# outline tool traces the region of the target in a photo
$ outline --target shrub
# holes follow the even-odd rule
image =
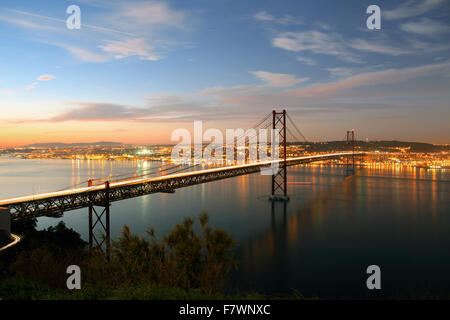
[[[228,233],[219,228],[211,229],[208,225],[208,215],[205,211],[199,216],[200,232],[194,232],[194,219],[187,217],[164,238],[158,241],[152,228],[148,230],[149,239],[134,235],[128,226],[123,226],[121,238],[111,243],[111,255],[107,256],[103,251],[87,250],[85,242],[81,240],[78,234],[61,223],[44,231],[36,231],[31,228],[27,228],[25,241],[8,253],[0,264],[8,271],[0,274],[0,278],[12,280],[22,283],[36,283],[64,295],[67,291],[66,284],[67,277],[66,268],[70,265],[78,265],[82,273],[82,288],[92,288],[87,292],[77,294],[87,297],[104,297],[106,292],[111,292],[145,284],[150,296],[159,288],[191,290],[199,289],[207,294],[217,292],[231,269],[237,265],[235,255],[231,252],[236,243]]]
[[[131,234],[131,229],[125,225],[122,231],[122,237],[117,241],[113,242],[112,262],[120,266],[120,274],[124,282],[149,281],[157,286],[179,287],[183,289],[202,288],[207,292],[216,291],[221,285],[233,266],[237,266],[235,256],[231,251],[235,245],[235,242],[228,233],[219,228],[212,230],[208,225],[208,214],[204,212],[199,216],[201,230],[198,234],[194,230],[194,220],[187,216],[181,224],[176,225],[170,234],[160,241],[156,240],[154,229],[147,230],[150,240]]]

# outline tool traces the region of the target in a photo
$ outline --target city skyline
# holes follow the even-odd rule
[[[450,143],[450,87],[449,2],[444,0],[404,1],[378,1],[381,11],[381,30],[368,30],[366,25],[368,1],[320,1],[263,3],[256,1],[241,3],[194,1],[83,1],[67,1],[3,1],[0,7],[0,33],[3,57],[0,62],[0,102],[1,106],[0,147],[18,146],[32,143],[114,141],[132,144],[174,144],[170,139],[172,131],[178,128],[192,129],[194,120],[203,120],[206,128],[247,128],[276,105],[287,109],[310,141],[341,140],[346,130],[356,128],[359,139],[419,141],[444,144]],[[81,8],[81,30],[69,30],[66,26],[66,8],[74,3]]]

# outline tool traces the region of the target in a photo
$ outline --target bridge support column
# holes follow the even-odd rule
[[[0,207],[0,247],[2,247],[2,244],[6,244],[12,241],[11,238],[11,219],[10,212],[9,208],[4,207]]]
[[[286,111],[284,108],[282,112],[278,112],[274,109],[272,113],[272,129],[279,129],[279,142],[282,148],[282,155],[279,156],[284,160],[280,167],[276,173],[272,175],[272,189],[271,195],[269,199],[272,201],[288,201],[289,197],[287,194],[287,170],[286,161],[287,153],[286,142],[287,138],[286,131]]]
[[[351,145],[352,155],[351,159],[348,158],[350,157],[346,157],[346,175],[350,175],[355,173],[355,131],[354,129],[351,131],[347,131],[346,140],[347,145]]]
[[[105,182],[106,187],[104,200],[98,203],[92,204],[88,207],[89,213],[89,247],[90,251],[95,250],[99,250],[104,251],[103,246],[107,247],[105,252],[108,260],[110,256],[110,212],[109,189],[109,182]],[[99,227],[101,234],[96,236],[95,231],[94,233],[96,227]],[[90,179],[88,182],[88,186],[92,186],[92,182]],[[97,211],[96,207],[101,209]]]

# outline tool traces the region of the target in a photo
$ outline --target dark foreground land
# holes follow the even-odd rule
[[[208,213],[203,213],[199,216],[200,232],[194,232],[194,219],[187,217],[167,236],[158,241],[152,228],[147,231],[149,239],[133,235],[128,227],[124,225],[121,238],[112,242],[109,259],[103,251],[89,251],[86,242],[81,239],[79,234],[65,226],[63,222],[42,231],[36,231],[36,220],[32,219],[13,224],[13,230],[22,236],[22,241],[13,247],[0,253],[0,300],[68,300],[72,299],[89,300],[93,299],[144,300],[188,300],[227,299],[263,299],[270,298],[258,294],[246,293],[229,296],[221,292],[221,286],[231,269],[237,267],[237,260],[232,252],[235,242],[228,233],[220,229],[211,229],[208,225]],[[65,271],[69,265],[78,265],[82,271],[81,290],[68,290],[66,282],[69,275]],[[287,298],[302,298],[301,295],[295,294]]]

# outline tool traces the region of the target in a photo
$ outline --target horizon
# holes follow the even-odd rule
[[[82,142],[60,142],[54,141],[52,142],[36,143],[32,143],[24,145],[12,146],[3,148],[14,148],[29,147],[35,145],[41,145],[62,144],[67,145],[82,144],[93,145],[98,144],[105,143],[113,145],[134,146],[174,146],[178,143],[163,143],[157,144],[147,143],[139,144],[125,143],[117,141],[104,141]],[[409,143],[428,144],[436,146],[449,146],[450,144],[433,143],[421,141],[394,140],[361,140],[355,139],[355,142],[371,143],[382,142],[390,142]],[[338,140],[316,141],[310,141],[305,141],[286,142],[288,144],[316,143],[323,143],[346,142],[343,140]],[[203,145],[209,144],[209,142],[204,142]]]
[[[445,0],[421,1],[380,1],[382,22],[380,30],[369,30],[366,26],[368,1],[286,1],[263,4],[255,0],[244,3],[207,3],[197,0],[186,3],[180,0],[156,1],[79,0],[77,4],[81,11],[81,29],[66,28],[66,9],[73,2],[48,0],[39,2],[5,0],[0,8],[0,35],[5,54],[0,62],[0,103],[1,107],[0,148],[56,141],[119,140],[126,144],[172,144],[171,133],[180,127],[191,130],[194,120],[202,120],[207,128],[249,128],[263,115],[273,108],[286,108],[307,138],[316,141],[339,140],[349,128],[355,128],[361,139],[380,140],[419,141],[435,144],[450,144],[450,62],[449,27],[450,7]]]

